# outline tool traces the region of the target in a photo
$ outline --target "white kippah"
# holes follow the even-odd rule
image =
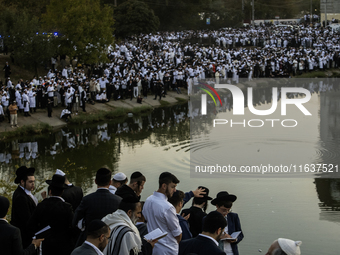
[[[279,238],[278,241],[279,245],[284,252],[288,255],[301,255],[300,246],[302,243],[301,241],[295,241],[288,239],[283,238]]]
[[[55,174],[57,175],[64,176],[66,175],[62,170],[58,169],[57,169]]]
[[[127,178],[125,174],[121,172],[118,173],[113,176],[113,177],[114,180],[118,181],[122,181],[126,179]]]

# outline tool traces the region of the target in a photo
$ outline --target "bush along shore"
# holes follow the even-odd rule
[[[0,124],[0,141],[8,139],[32,135],[37,135],[47,133],[58,129],[67,125],[80,125],[88,123],[89,124],[108,120],[123,121],[126,116],[127,118],[129,113],[135,115],[142,115],[147,114],[157,107],[167,107],[173,105],[180,104],[188,102],[189,98],[186,94],[178,94],[169,90],[167,97],[157,100],[153,100],[153,96],[148,97],[143,100],[142,104],[137,103],[136,99],[131,100],[127,100],[110,101],[106,103],[86,103],[86,112],[83,112],[80,107],[78,112],[73,112],[68,122],[60,118],[62,110],[66,107],[57,106],[52,109],[52,117],[47,117],[47,109],[43,109],[37,108],[35,112],[28,117],[24,117],[24,113],[18,113],[18,128],[11,128],[7,118]]]
[[[145,105],[137,108],[133,108],[131,109],[119,107],[111,111],[101,111],[89,113],[81,113],[78,115],[74,116],[70,119],[69,119],[68,123],[72,125],[74,124],[76,125],[80,124],[93,123],[108,120],[112,120],[125,117],[130,113],[134,114],[135,115],[139,115],[151,112],[153,109],[153,107]]]
[[[29,125],[25,125],[23,126],[10,131],[7,131],[0,133],[0,141],[8,140],[9,139],[25,137],[35,135],[40,135],[51,132],[53,131],[53,127],[46,123],[37,123],[39,124]]]

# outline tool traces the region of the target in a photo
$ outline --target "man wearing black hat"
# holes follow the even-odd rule
[[[42,255],[57,255],[64,254],[66,255],[71,253],[74,247],[74,243],[72,237],[72,224],[73,215],[72,206],[64,201],[64,200],[61,196],[65,188],[68,188],[65,184],[65,177],[60,175],[54,174],[51,180],[47,180],[46,183],[49,184],[48,191],[49,189],[49,198],[44,199],[37,207],[30,219],[28,223],[28,228],[33,236],[39,231],[48,226],[51,226],[48,234],[46,233],[45,239],[42,245]]]
[[[10,204],[9,200],[5,196],[0,196],[0,239],[2,243],[1,248],[1,254],[11,255],[15,255],[22,254],[27,255],[36,254],[36,250],[40,245],[40,244],[43,239],[38,239],[32,240],[30,245],[24,250],[22,244],[21,238],[20,229],[9,224],[6,219],[6,215],[8,211]]]
[[[79,247],[74,250],[71,254],[72,255],[102,255],[104,250],[108,243],[108,241],[110,237],[110,229],[103,221],[96,219],[91,222],[88,227],[88,232],[86,241]]]
[[[105,168],[100,168],[97,172],[95,181],[97,185],[97,191],[86,196],[82,200],[80,204],[75,212],[74,217],[72,222],[73,226],[77,226],[79,221],[83,220],[85,229],[81,234],[78,239],[76,246],[79,246],[85,241],[87,232],[87,227],[90,222],[95,219],[100,219],[109,214],[115,212],[118,208],[119,204],[122,198],[113,194],[109,191],[109,185],[110,187],[112,173],[109,169]]]
[[[119,188],[116,192],[115,194],[121,197],[123,197],[123,195],[127,193],[137,197],[139,199],[140,199],[142,190],[143,190],[146,180],[145,176],[141,173],[137,171],[131,174],[130,181],[129,185],[124,185]]]
[[[220,250],[218,246],[218,241],[221,239],[224,228],[228,225],[225,219],[219,212],[213,211],[208,214],[205,219],[203,226],[203,230],[201,234],[194,238],[182,241],[179,245],[179,255],[193,254],[200,255],[207,255],[205,254],[214,255],[225,255],[226,253]]]
[[[188,209],[183,210],[182,213],[185,216],[189,214],[190,214],[188,221],[190,228],[190,233],[191,231],[193,237],[196,237],[202,230],[202,222],[203,218],[208,214],[206,214],[207,204],[208,200],[212,200],[212,198],[208,196],[209,194],[209,189],[205,187],[201,186],[198,187],[205,190],[205,194],[202,194],[203,197],[195,197],[193,200],[192,206]]]
[[[31,193],[35,187],[35,179],[34,175],[35,169],[33,168],[28,168],[25,166],[20,166],[16,171],[17,176],[14,181],[17,184],[19,184],[17,188],[13,194],[12,203],[11,224],[16,227],[20,229],[22,242],[22,247],[27,247],[32,241],[32,236],[28,233],[27,226],[27,222],[30,218],[36,208],[38,201],[36,197]]]
[[[62,170],[58,169],[57,169],[55,173],[55,174],[60,175],[65,177],[65,183],[67,187],[64,191],[62,195],[62,198],[67,202],[71,204],[74,212],[76,209],[79,205],[80,204],[83,197],[83,192],[81,188],[73,185],[73,184],[69,182],[66,175]]]
[[[216,198],[211,201],[211,204],[216,206],[216,211],[222,214],[226,218],[228,225],[223,232],[227,233],[221,237],[223,238],[230,238],[232,233],[239,231],[241,231],[240,235],[234,240],[230,240],[220,241],[220,246],[225,253],[228,254],[239,255],[237,244],[243,240],[244,236],[241,227],[240,221],[237,213],[231,212],[231,208],[233,204],[237,198],[235,195],[230,194],[226,191],[222,191],[217,194]]]

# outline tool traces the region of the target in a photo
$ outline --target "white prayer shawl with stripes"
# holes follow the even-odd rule
[[[111,239],[108,244],[104,251],[104,255],[129,255],[131,250],[133,251],[133,254],[137,255],[141,250],[142,241],[141,241],[138,229],[132,222],[131,220],[125,212],[119,209],[117,211],[104,217],[102,220],[104,222],[109,226],[111,230],[110,239]]]

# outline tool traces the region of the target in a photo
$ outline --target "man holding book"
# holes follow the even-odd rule
[[[216,198],[211,201],[211,204],[216,206],[216,211],[226,218],[228,224],[224,231],[225,234],[222,236],[222,240],[219,243],[221,249],[228,255],[239,255],[237,243],[241,242],[244,237],[241,227],[240,220],[238,214],[231,212],[231,208],[233,204],[237,198],[234,194],[230,194],[226,191],[222,191],[217,194]],[[235,238],[232,237],[234,232],[236,234],[237,231],[238,236]]]
[[[32,255],[37,253],[37,250],[43,240],[44,239],[39,239],[31,240],[31,242],[28,246],[23,248],[20,229],[12,225],[10,225],[6,219],[6,215],[8,212],[10,204],[9,200],[5,196],[0,196],[0,239],[2,243],[1,248],[1,254],[12,255],[16,255],[20,254],[27,255]]]
[[[178,253],[178,244],[182,238],[182,231],[176,214],[176,210],[173,205],[168,202],[168,199],[172,197],[172,196],[176,190],[176,187],[179,182],[176,176],[168,172],[163,172],[159,178],[159,189],[146,199],[143,209],[143,214],[147,222],[147,227],[149,232],[154,230],[158,228],[163,232],[167,232],[169,234],[157,242],[153,250],[153,255],[172,255]]]
[[[40,202],[28,222],[27,226],[32,236],[38,235],[39,232],[49,226],[49,229],[38,236],[46,237],[42,244],[42,255],[61,255],[59,254],[67,255],[71,253],[74,247],[72,226],[73,213],[71,204],[65,202],[62,196],[64,189],[68,188],[65,184],[65,177],[60,175],[54,174],[52,180],[48,180],[45,182],[49,185],[48,190],[49,197]]]

